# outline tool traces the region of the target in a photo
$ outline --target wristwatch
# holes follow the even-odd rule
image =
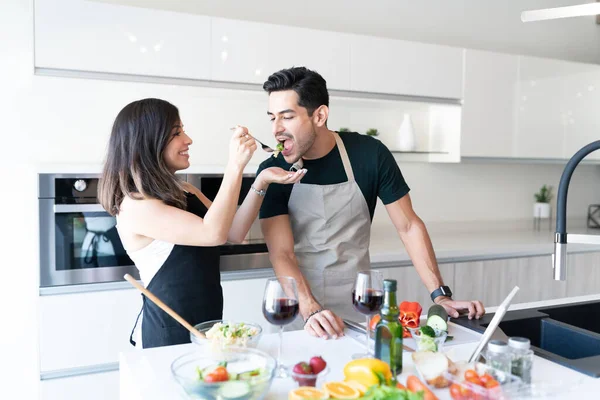
[[[452,297],[452,293],[451,289],[447,286],[440,286],[440,287],[436,289],[432,292],[430,296],[432,301],[435,301],[435,297],[436,298],[440,296]]]

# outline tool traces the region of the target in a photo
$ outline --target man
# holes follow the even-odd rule
[[[423,282],[431,294],[434,302],[443,306],[451,316],[457,317],[460,311],[468,310],[469,318],[478,318],[484,314],[484,308],[480,301],[452,301],[450,289],[444,285],[426,227],[413,210],[408,187],[390,151],[379,140],[355,133],[338,133],[328,129],[329,97],[325,80],[317,73],[300,66],[273,73],[262,87],[269,95],[268,113],[276,140],[283,143],[283,150],[277,158],[271,157],[261,164],[258,172],[275,165],[288,170],[292,164],[302,164],[307,171],[301,183],[293,185],[270,185],[260,211],[261,226],[276,276],[293,276],[298,284],[298,294],[304,329],[314,336],[336,338],[343,335],[344,326],[340,316],[346,318],[355,316],[351,303],[352,286],[358,271],[370,268],[369,252],[370,228],[377,199],[380,197]]]

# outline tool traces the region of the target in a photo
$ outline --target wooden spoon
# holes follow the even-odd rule
[[[165,304],[153,294],[141,285],[129,274],[125,274],[123,278],[130,283],[160,308],[172,317],[178,322],[182,325],[198,338],[206,339],[205,335],[187,322],[178,314]]]

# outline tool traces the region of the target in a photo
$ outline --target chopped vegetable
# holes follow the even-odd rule
[[[423,392],[414,393],[410,391],[403,387],[402,388],[390,386],[382,385],[376,385],[369,388],[369,389],[361,399],[366,400],[423,400],[424,396]]]
[[[423,326],[419,328],[421,329],[420,330],[422,334],[422,335],[434,338],[436,337],[436,334],[433,328],[429,326]]]
[[[277,146],[276,144],[276,149],[278,152],[282,152],[284,150],[284,146],[283,142],[278,142]]]
[[[435,304],[429,308],[427,316],[427,325],[437,330],[444,331],[448,332],[448,326],[447,322],[448,318],[448,315],[446,311],[442,306]]]
[[[403,301],[400,305],[400,321],[404,327],[417,328],[420,322],[420,317],[422,310],[420,303],[416,302],[411,302]]]
[[[233,345],[246,346],[249,340],[258,333],[258,329],[255,327],[249,326],[244,323],[217,322],[206,333],[206,337],[214,343],[221,345]]]

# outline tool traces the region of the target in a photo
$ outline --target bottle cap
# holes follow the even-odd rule
[[[508,343],[508,345],[512,348],[522,350],[528,350],[530,347],[530,340],[526,338],[522,337],[510,337]]]
[[[488,351],[496,353],[504,353],[509,351],[509,349],[507,343],[503,341],[497,340],[492,340],[488,343],[487,347]]]
[[[384,291],[396,291],[397,289],[397,281],[393,279],[385,279],[383,282]]]

